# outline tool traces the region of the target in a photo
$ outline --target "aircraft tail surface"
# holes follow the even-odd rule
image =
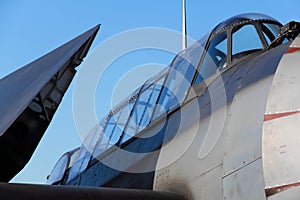
[[[1,161],[0,174],[0,181],[8,181],[14,176],[26,165],[51,121],[53,116],[57,109],[76,72],[75,67],[79,65],[87,53],[100,27],[99,25],[45,55],[10,74],[0,80],[0,93],[2,97],[0,101],[0,157]]]

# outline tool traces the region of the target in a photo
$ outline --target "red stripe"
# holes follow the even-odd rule
[[[268,197],[269,196],[270,196],[277,193],[290,188],[300,186],[300,185],[299,181],[298,183],[294,183],[280,186],[271,188],[265,189],[265,191]]]
[[[293,53],[299,51],[300,51],[300,48],[298,47],[289,47],[287,51],[286,50],[286,54]]]
[[[287,116],[296,114],[300,113],[300,111],[295,111],[291,112],[280,113],[272,114],[268,114],[264,116],[264,121],[268,121],[279,118]]]

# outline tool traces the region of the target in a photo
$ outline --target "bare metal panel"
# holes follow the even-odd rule
[[[224,193],[224,199],[229,200],[242,200],[240,199],[247,200],[262,199],[266,199],[264,187],[264,182],[262,174],[262,163],[261,159],[259,159],[252,163],[233,173],[227,176],[223,179]]]
[[[263,142],[262,153],[264,173],[266,188],[270,188],[297,183],[300,182],[300,162],[299,153],[300,139],[299,135],[300,123],[300,92],[300,70],[299,65],[300,55],[300,51],[288,51],[283,57],[275,74],[267,104],[265,121],[263,127]],[[290,49],[295,47],[300,48],[300,37],[298,36],[295,41],[291,44]]]
[[[223,195],[223,186],[222,175],[223,169],[221,164],[220,166],[219,166],[200,176],[196,177],[195,178],[191,183],[191,185],[195,185],[194,189],[198,189],[199,190],[194,193],[198,195],[196,199],[207,199],[209,196],[209,199],[221,199]]]
[[[226,141],[224,163],[224,174],[225,176],[235,171],[236,170],[245,166],[252,162],[261,156],[261,146],[262,128],[265,106],[269,89],[272,81],[272,77],[268,77],[258,82],[239,92],[235,97],[232,104],[229,116],[227,129],[226,130]]]
[[[263,147],[263,157],[264,173],[266,185],[267,190],[269,188],[300,182],[300,160],[299,153],[300,141],[299,137],[300,121],[300,114],[291,116],[285,117],[278,119],[265,122],[264,126]]]
[[[276,194],[271,196],[266,199],[269,200],[284,200],[282,199],[287,200],[299,200],[300,194],[300,187],[294,187]]]
[[[278,113],[291,111],[300,110],[300,94],[299,90],[300,86],[300,69],[299,65],[300,55],[300,51],[297,52],[286,54],[283,57],[280,63],[276,73],[274,77],[274,82],[271,89],[267,105],[266,114]],[[298,36],[296,40],[292,43],[291,47],[296,47],[298,43],[300,43],[300,36]]]
[[[211,117],[207,117],[197,123],[192,124],[180,134],[173,138],[171,142],[167,144],[161,149],[156,169],[154,183],[154,190],[165,191],[177,191],[192,199],[205,199],[208,197],[211,199],[223,199],[222,178],[223,168],[222,164],[223,160],[223,132],[218,128],[223,124],[222,120],[226,112],[226,107],[222,107],[214,112]],[[182,121],[190,120],[197,110],[197,101],[195,101],[182,109]],[[219,139],[215,137],[219,135]]]

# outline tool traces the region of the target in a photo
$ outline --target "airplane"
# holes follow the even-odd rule
[[[262,14],[248,13],[234,16],[220,23],[209,33],[192,45],[178,53],[169,66],[153,77],[147,80],[121,103],[114,107],[110,111],[89,133],[81,146],[62,155],[48,177],[47,185],[12,184],[7,182],[25,165],[50,122],[55,111],[74,74],[74,69],[86,54],[99,28],[97,26],[60,48],[0,80],[1,92],[10,97],[1,101],[2,114],[0,145],[2,158],[0,174],[1,179],[0,188],[1,199],[98,199],[167,199],[171,200],[184,199],[188,200],[209,199],[297,199],[300,193],[300,178],[298,148],[300,142],[298,134],[300,115],[300,84],[298,64],[300,60],[300,23],[292,21],[284,25],[273,18]],[[13,93],[6,88],[17,89]],[[11,109],[14,104],[17,111]],[[38,67],[42,63],[44,68]]]

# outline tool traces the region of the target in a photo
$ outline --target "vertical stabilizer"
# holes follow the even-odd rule
[[[8,181],[22,169],[28,161],[35,149],[48,126],[76,72],[75,67],[78,66],[86,55],[100,27],[98,25],[67,43],[36,60],[30,63],[0,80],[0,92],[1,96],[0,105],[0,157],[1,161],[0,174],[0,181]]]

